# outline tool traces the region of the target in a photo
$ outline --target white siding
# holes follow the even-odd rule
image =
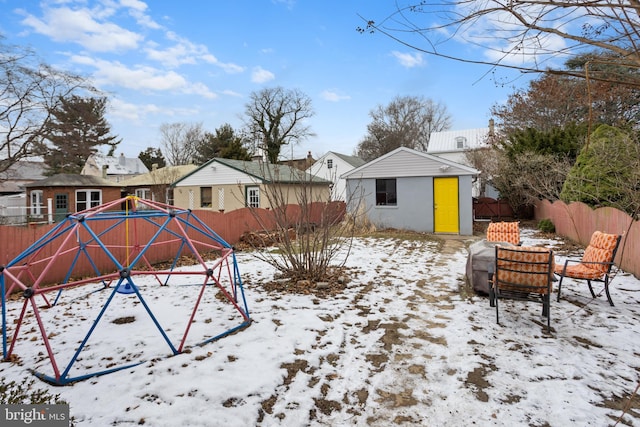
[[[339,177],[355,168],[352,165],[333,153],[329,152],[319,159],[313,165],[309,167],[308,172],[312,175],[333,182],[333,187],[331,195],[332,200],[340,200],[344,201],[346,196],[346,181]],[[332,160],[332,167],[328,169],[328,160]]]
[[[244,184],[255,184],[259,182],[258,179],[243,172],[219,163],[215,162],[206,166],[190,175],[179,182],[175,187],[205,186],[214,184],[217,185]]]

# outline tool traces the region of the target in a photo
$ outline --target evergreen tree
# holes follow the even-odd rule
[[[593,207],[608,206],[614,207],[626,212],[635,217],[640,210],[640,144],[634,139],[634,135],[614,127],[606,125],[601,125],[592,133],[590,142],[584,146],[573,167],[566,178],[560,197],[564,202],[580,201]]]
[[[80,173],[88,157],[97,151],[99,146],[105,145],[109,146],[109,155],[113,155],[114,151],[121,140],[110,134],[111,130],[109,125],[104,116],[107,102],[106,98],[86,98],[74,95],[67,98],[61,98],[59,104],[51,113],[51,117],[44,125],[43,138],[53,146],[42,146],[41,150],[47,167],[47,176],[59,173]]]
[[[555,127],[546,131],[530,128],[513,131],[508,140],[503,140],[499,142],[500,147],[504,149],[506,155],[512,160],[516,155],[524,153],[532,153],[565,157],[575,160],[586,138],[588,127],[586,123],[579,124],[569,123],[562,127]]]
[[[244,145],[243,138],[236,133],[231,125],[226,123],[215,130],[215,135],[205,131],[203,140],[196,148],[196,153],[194,157],[195,163],[199,165],[203,164],[215,157],[239,160],[251,160],[251,156]]]
[[[156,164],[158,168],[162,168],[166,166],[166,160],[163,155],[161,149],[152,147],[147,147],[144,151],[139,153],[138,157],[149,170],[153,170],[153,165]]]

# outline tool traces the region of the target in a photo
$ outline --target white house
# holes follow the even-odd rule
[[[460,130],[431,132],[427,153],[465,165],[471,166],[466,156],[467,151],[490,147],[491,136],[495,133],[493,120],[490,120],[489,127]],[[489,184],[485,182],[485,194],[480,194],[481,183],[475,182],[473,188],[473,196],[476,197],[482,196],[498,198],[498,192]]]
[[[312,164],[307,170],[309,174],[326,180],[332,182],[331,196],[331,200],[335,200],[346,201],[346,181],[340,176],[362,165],[366,162],[357,156],[351,156],[329,151]]]
[[[88,175],[101,177],[109,180],[113,182],[120,182],[135,175],[145,174],[149,172],[148,168],[144,164],[139,158],[129,158],[121,154],[117,157],[113,156],[109,156],[99,153],[90,155],[81,171],[81,175]]]
[[[425,232],[445,233],[467,235],[473,235],[473,218],[472,185],[474,179],[479,172],[474,168],[432,155],[404,147],[400,147],[341,176],[346,180],[347,194],[347,208],[351,213],[366,215],[370,222],[381,228],[394,228]]]
[[[330,182],[288,165],[272,164],[256,161],[246,161],[218,158],[213,158],[173,183],[174,205],[182,208],[224,211],[228,212],[246,207],[259,208],[273,208],[283,199],[290,204],[296,204],[301,191],[308,192],[309,201],[329,201]]]

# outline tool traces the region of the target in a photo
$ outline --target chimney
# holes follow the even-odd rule
[[[156,171],[158,168],[158,163],[153,163],[152,166],[152,171]]]
[[[495,134],[495,126],[494,119],[490,119],[489,122],[489,136],[494,136]]]
[[[126,166],[126,159],[123,152],[122,154],[121,152],[119,159],[119,165],[124,166]]]
[[[102,178],[106,179],[107,177],[107,173],[108,165],[102,165]]]

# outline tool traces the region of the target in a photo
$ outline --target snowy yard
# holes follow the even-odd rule
[[[248,328],[214,342],[189,348],[185,353],[167,358],[170,352],[133,295],[116,295],[121,300],[112,305],[77,366],[106,369],[123,362],[146,361],[138,366],[57,388],[37,379],[33,386],[49,390],[69,402],[76,426],[140,425],[161,426],[388,426],[392,425],[459,426],[593,426],[620,425],[640,425],[640,399],[634,394],[640,381],[640,281],[620,271],[611,284],[614,307],[609,306],[604,296],[592,301],[585,283],[568,281],[563,284],[563,300],[551,303],[552,335],[546,334],[540,304],[501,301],[500,326],[486,298],[469,292],[464,276],[468,244],[478,238],[418,239],[384,237],[356,239],[347,263],[352,277],[345,290],[334,295],[298,294],[268,290],[262,285],[273,278],[273,269],[247,252],[237,254],[252,322]],[[59,306],[42,311],[62,359],[70,357],[110,292],[88,293],[97,286],[67,290]],[[0,363],[0,375],[5,382],[33,377],[29,369],[48,371],[49,363],[33,322],[26,326],[16,347],[14,363]],[[191,301],[197,287],[157,287],[150,283],[142,291],[161,320],[178,328],[188,318],[189,308],[181,303]],[[205,336],[212,326],[230,324],[232,315],[216,304],[215,293],[204,294],[212,299],[211,312],[198,313],[191,334]],[[526,228],[522,234],[523,244],[563,247],[561,240],[546,240]],[[22,301],[9,301],[9,314],[15,317]],[[566,255],[558,251],[559,262]]]

